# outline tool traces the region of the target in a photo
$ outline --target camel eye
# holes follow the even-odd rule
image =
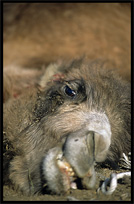
[[[65,91],[66,95],[68,95],[70,97],[74,98],[76,96],[76,92],[70,88],[70,87],[66,85],[65,87]]]

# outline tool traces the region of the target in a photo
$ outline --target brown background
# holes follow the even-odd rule
[[[130,79],[130,41],[131,27],[130,29],[131,21],[131,12],[130,3],[4,3],[4,66],[14,64],[18,65],[39,67],[43,64],[47,65],[48,63],[62,59],[70,59],[85,55],[91,60],[96,58],[107,59],[113,67],[117,68],[122,75],[127,79]]]

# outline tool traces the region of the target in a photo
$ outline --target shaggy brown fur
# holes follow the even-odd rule
[[[26,91],[26,93],[17,99],[7,101],[4,105],[4,140],[5,144],[4,157],[4,172],[5,178],[8,178],[15,187],[26,193],[42,192],[44,184],[47,184],[49,190],[55,193],[61,193],[66,192],[69,188],[65,181],[67,176],[57,167],[57,156],[61,151],[65,158],[74,170],[76,177],[80,179],[84,188],[92,188],[95,183],[94,161],[99,162],[107,161],[111,163],[117,163],[123,152],[127,154],[130,150],[131,139],[130,132],[130,111],[131,107],[130,100],[130,85],[113,72],[103,67],[103,64],[97,61],[90,63],[79,60],[75,60],[68,66],[60,65],[59,70],[63,70],[62,75],[58,80],[51,80],[45,87],[39,89],[35,88]]]

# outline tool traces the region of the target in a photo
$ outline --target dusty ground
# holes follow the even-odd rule
[[[4,70],[7,67],[20,66],[40,69],[43,65],[47,65],[52,62],[62,59],[69,60],[82,55],[86,55],[90,59],[100,58],[109,60],[109,66],[116,68],[123,78],[130,80],[131,75],[130,71],[131,67],[130,60],[131,55],[130,50],[130,30],[131,32],[130,23],[130,5],[126,3],[66,3],[35,3],[4,3]],[[68,196],[71,196],[79,200],[95,200],[100,201],[104,200],[121,201],[131,201],[131,182],[129,179],[119,183],[117,189],[112,196],[105,196],[101,193],[97,194],[96,190],[99,186],[99,182],[105,178],[103,176],[109,177],[111,171],[107,168],[102,169],[97,169],[97,174],[98,176],[95,190],[72,190],[69,195],[60,196],[52,195],[46,195],[27,197],[10,189],[6,186],[4,186],[4,193],[3,197],[4,201],[32,201],[30,200],[39,201],[51,201],[68,200]]]
[[[59,196],[57,195],[50,195],[50,194],[31,196],[32,197],[22,195],[21,193],[17,193],[6,186],[4,186],[4,190],[3,199],[5,201],[71,201],[75,200],[74,201],[80,200],[78,201],[131,201],[131,182],[130,178],[125,178],[119,181],[118,186],[115,192],[111,195],[105,195],[101,193],[103,192],[97,192],[97,190],[99,186],[101,181],[105,181],[103,180],[110,176],[111,172],[116,172],[118,173],[123,171],[124,170],[116,171],[110,170],[107,168],[100,168],[102,169],[97,169],[97,181],[95,189],[91,190],[87,190],[81,189],[83,190],[78,189],[76,190],[72,190],[67,194]]]

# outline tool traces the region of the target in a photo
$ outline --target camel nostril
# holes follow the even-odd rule
[[[89,155],[93,155],[93,159],[94,158],[95,144],[95,139],[94,141],[95,137],[94,139],[95,136],[95,132],[93,131],[89,131],[86,137],[86,141],[89,153]]]

